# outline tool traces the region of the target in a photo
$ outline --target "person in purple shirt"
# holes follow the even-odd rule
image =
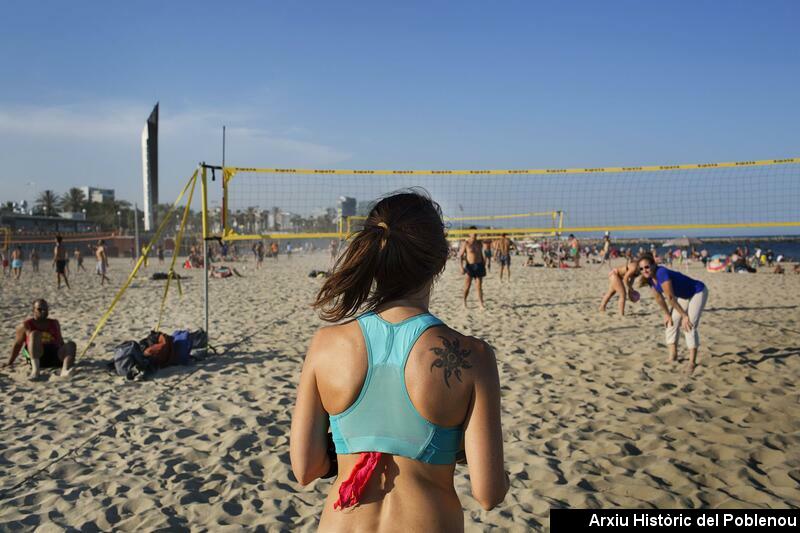
[[[697,365],[697,351],[699,344],[698,328],[701,315],[708,298],[708,290],[704,283],[662,266],[657,265],[652,255],[644,253],[637,261],[644,285],[649,285],[653,290],[654,297],[664,313],[664,322],[666,329],[666,343],[669,349],[668,362],[673,364],[677,359],[677,340],[679,325],[683,331],[690,357],[684,370],[690,375]]]

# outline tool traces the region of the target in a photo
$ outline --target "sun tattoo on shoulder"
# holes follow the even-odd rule
[[[438,336],[443,342],[443,348],[439,347],[435,347],[431,349],[438,358],[432,363],[430,370],[432,372],[434,368],[444,368],[444,380],[447,387],[450,388],[449,379],[453,374],[461,383],[461,370],[471,368],[471,363],[465,359],[471,354],[470,350],[461,348],[458,339],[451,340],[442,336]]]

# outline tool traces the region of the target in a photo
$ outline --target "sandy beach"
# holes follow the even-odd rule
[[[456,482],[468,531],[547,529],[550,507],[726,508],[745,507],[800,507],[800,275],[711,274],[694,264],[689,274],[706,282],[711,293],[701,326],[700,365],[692,377],[683,376],[680,366],[667,366],[661,315],[648,291],[623,319],[617,316],[615,299],[603,315],[596,310],[607,285],[607,267],[560,270],[525,267],[518,256],[513,263],[513,284],[499,284],[497,266],[485,281],[487,311],[481,313],[472,297],[468,311],[461,307],[462,276],[452,261],[436,286],[431,311],[458,330],[486,339],[495,349],[500,370],[506,462],[513,483],[504,503],[494,511],[483,512],[470,495],[466,467],[457,468]],[[265,261],[265,268],[256,271],[252,259],[235,265],[245,277],[211,280],[211,339],[220,352],[190,366],[165,369],[147,382],[128,382],[105,371],[113,346],[125,340],[143,338],[156,321],[163,283],[145,279],[159,267],[152,263],[133,284],[72,378],[61,379],[50,369],[42,382],[28,382],[23,361],[0,374],[0,530],[210,530],[314,530],[330,483],[320,480],[303,489],[294,481],[289,466],[288,435],[296,382],[310,337],[321,322],[308,306],[321,282],[307,277],[309,270],[327,268],[327,256],[320,254]],[[111,287],[101,287],[92,272],[71,274],[72,290],[55,290],[55,276],[45,267],[35,276],[27,263],[20,283],[5,277],[0,285],[0,328],[4,360],[8,358],[14,327],[28,315],[33,297],[45,297],[65,336],[83,348],[96,323],[133,266],[129,260],[113,260],[110,268]],[[162,331],[202,327],[201,272],[184,271],[184,297],[171,290]]]

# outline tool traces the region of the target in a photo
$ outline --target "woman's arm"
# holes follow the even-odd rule
[[[665,300],[661,293],[656,290],[655,287],[651,287],[653,291],[654,298],[663,312],[665,317],[665,324],[670,326],[671,322],[671,313]]]
[[[503,501],[509,487],[509,479],[504,469],[503,440],[500,412],[500,387],[496,361],[493,350],[485,343],[481,343],[481,349],[476,351],[479,356],[474,360],[475,377],[472,401],[465,423],[465,451],[468,464],[473,496],[485,510],[490,510]]]
[[[662,287],[667,298],[672,306],[673,310],[678,312],[681,317],[681,322],[685,331],[690,331],[692,328],[691,320],[688,314],[679,303],[672,289],[671,281],[666,281],[662,283]]]
[[[629,267],[626,270],[625,274],[623,278],[623,284],[625,287],[628,294],[632,291],[633,287],[633,283],[635,279],[638,274],[638,269],[634,266],[633,268]]]
[[[315,369],[315,361],[319,356],[319,352],[325,344],[325,329],[317,332],[312,341],[305,359],[298,387],[296,403],[292,417],[290,439],[290,458],[293,473],[301,485],[306,485],[327,473],[330,467],[330,462],[327,455],[327,439],[328,417],[323,407],[316,382]]]
[[[458,258],[460,266],[462,273],[466,273],[464,265],[466,258],[466,242],[462,241],[459,247],[458,254]]]

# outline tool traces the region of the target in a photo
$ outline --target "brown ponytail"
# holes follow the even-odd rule
[[[354,237],[344,253],[337,261],[330,276],[322,286],[313,305],[324,321],[336,322],[355,315],[363,306],[367,312],[386,302],[402,298],[417,291],[441,272],[445,266],[449,247],[445,236],[440,207],[423,191],[411,190],[406,192],[395,193],[380,200],[371,210],[362,228]]]

